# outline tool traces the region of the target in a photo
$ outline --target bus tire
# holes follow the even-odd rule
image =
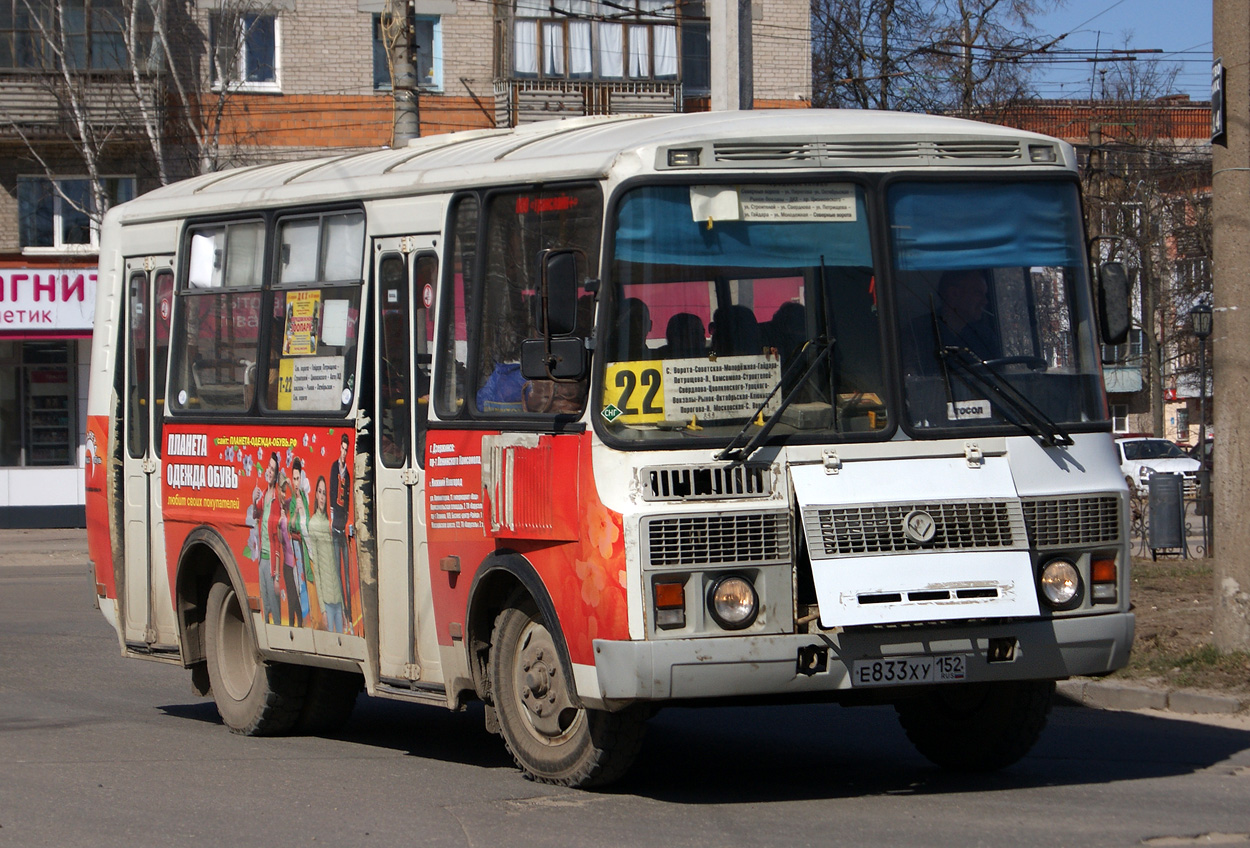
[[[581,788],[602,786],[622,777],[640,750],[647,712],[637,706],[613,713],[576,706],[568,673],[560,659],[554,639],[533,602],[527,600],[503,610],[495,620],[488,669],[491,696],[505,743],[519,768],[530,779],[544,783]]]
[[[266,663],[260,655],[247,627],[242,607],[232,585],[228,581],[219,580],[213,584],[208,597],[206,643],[207,665],[214,700],[224,724],[233,732],[249,736],[277,735],[289,732],[300,718],[308,677],[307,669],[285,664]]]
[[[907,736],[921,754],[935,764],[948,769],[965,772],[989,772],[1009,766],[1025,756],[1040,736],[1050,711],[1055,685],[1053,681],[1012,681],[991,683],[958,684],[936,687],[920,696],[896,703],[896,711]]]
[[[340,730],[349,719],[362,687],[362,679],[359,674],[327,668],[314,668],[309,670],[306,695],[297,727],[299,732],[315,735],[332,734]]]

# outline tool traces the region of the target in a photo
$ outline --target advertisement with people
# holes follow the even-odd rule
[[[354,635],[363,635],[352,509],[352,458],[354,451],[354,430],[347,428],[270,427],[241,432],[237,426],[168,424],[163,433],[164,470],[163,493],[165,521],[196,525],[209,523],[222,533],[245,580],[249,597],[258,598],[264,623]]]

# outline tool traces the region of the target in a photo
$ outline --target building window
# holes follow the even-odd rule
[[[437,16],[417,15],[411,19],[409,51],[412,57],[418,88],[424,91],[441,91],[443,86],[442,77],[442,34],[441,19]],[[388,51],[380,14],[373,14],[373,77],[375,90],[388,91],[392,89],[392,81]]]
[[[98,221],[102,213],[92,196],[91,181],[85,178],[60,178],[53,180],[43,177],[18,177],[19,240],[22,248],[72,251],[98,249]],[[102,177],[102,189],[109,206],[132,199],[135,194],[135,177]]]
[[[1189,439],[1189,411],[1187,407],[1178,407],[1176,410],[1176,439],[1180,442],[1187,442]]]
[[[1143,356],[1144,344],[1144,335],[1142,329],[1134,328],[1129,331],[1128,339],[1123,343],[1116,345],[1102,344],[1102,362],[1107,365],[1130,365],[1139,364]]]
[[[1111,404],[1110,408],[1113,430],[1116,433],[1128,433],[1128,408],[1127,404]]]
[[[121,0],[62,0],[57,4],[32,2],[28,0],[0,0],[0,69],[97,71],[122,70],[129,67],[124,36],[128,15],[134,12],[137,50],[144,51],[151,42],[153,26],[150,6],[146,3],[136,4],[133,10]],[[135,58],[141,68],[146,61],[145,52]]]
[[[698,43],[701,25],[704,43],[703,62],[707,62],[707,19],[702,17],[702,3],[692,3],[690,11],[670,0],[514,0],[511,34],[511,75],[516,78],[678,81],[680,71],[699,77],[697,70],[689,67],[677,46],[695,51],[692,61],[699,62]],[[692,26],[690,33],[679,34],[679,27]],[[701,76],[709,76],[706,67]]]
[[[210,36],[213,59],[213,72],[214,86],[253,91],[280,91],[280,21],[276,15],[217,13],[210,18]]]

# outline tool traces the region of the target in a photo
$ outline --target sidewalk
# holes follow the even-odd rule
[[[1116,710],[1133,710],[1154,709],[1179,714],[1233,714],[1250,709],[1250,697],[1167,687],[1162,681],[1078,678],[1058,682],[1056,704]],[[21,530],[0,530],[0,566],[61,565],[87,565],[86,531],[82,529],[43,529]]]
[[[88,561],[86,529],[0,529],[0,566],[63,565],[87,565]]]

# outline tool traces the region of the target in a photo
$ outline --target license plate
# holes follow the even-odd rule
[[[957,681],[966,679],[965,658],[962,654],[937,656],[865,660],[855,661],[852,670],[852,685],[857,687],[890,686]]]

